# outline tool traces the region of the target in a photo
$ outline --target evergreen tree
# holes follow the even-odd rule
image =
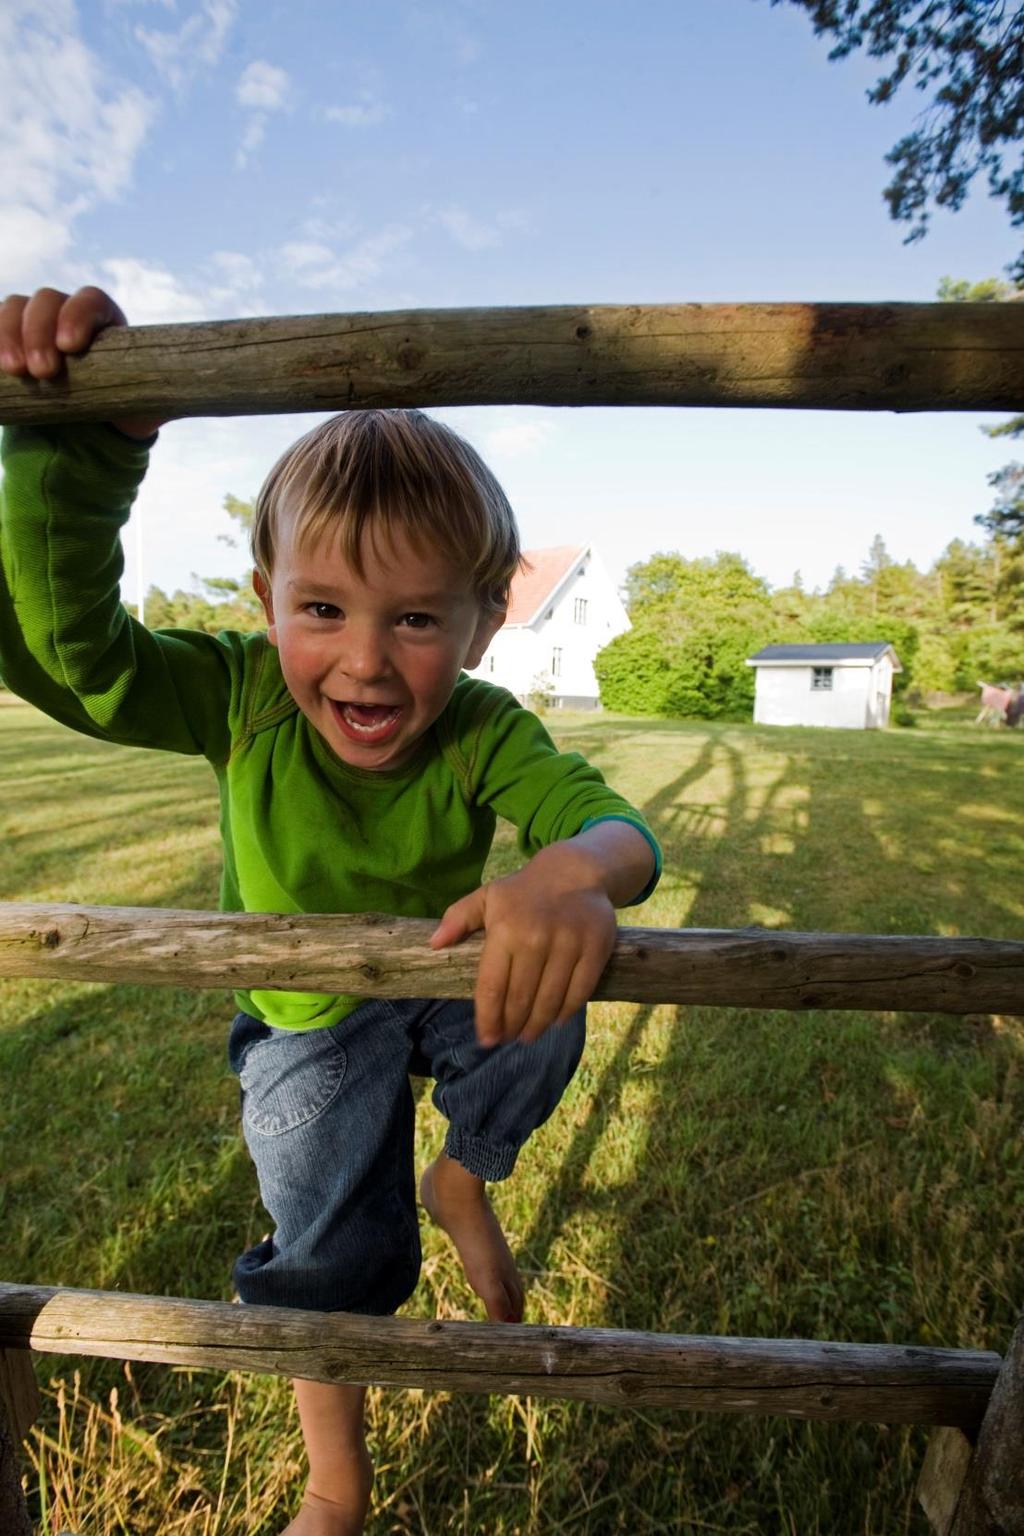
[[[919,119],[921,126],[899,140],[886,157],[895,174],[884,192],[892,218],[910,226],[907,242],[925,235],[933,206],[959,210],[978,171],[987,171],[990,195],[1005,200],[1013,227],[1024,225],[1024,161],[1019,154],[1024,132],[1024,5],[1003,0],[788,0],[808,13],[817,36],[834,39],[829,59],[840,60],[863,47],[871,57],[889,61],[889,67],[867,94],[872,104],[885,104],[907,83],[932,97]],[[1013,277],[1024,283],[1024,253],[1013,266]]]
[[[988,482],[997,492],[996,500],[989,512],[976,516],[975,521],[992,535],[1011,541],[1017,546],[1024,547],[1024,464],[1013,461],[991,475]],[[1017,418],[1017,426],[1014,435],[1024,434],[1024,418]],[[991,429],[990,435],[997,435],[1001,429]]]
[[[1024,549],[1024,465],[1012,462],[988,477],[988,482],[997,492],[996,502],[988,512],[978,514],[974,521],[994,537],[1008,539]],[[1024,301],[1024,273],[1021,273],[1020,286],[1015,288],[992,277],[974,284],[946,277],[941,280],[938,291],[938,299],[953,302],[989,302]],[[1024,414],[1001,424],[983,427],[983,431],[991,438],[1010,437],[1015,439],[1024,435]]]
[[[949,623],[955,628],[964,629],[994,617],[996,601],[997,564],[990,551],[958,539],[951,542],[935,564],[941,580],[942,606]]]

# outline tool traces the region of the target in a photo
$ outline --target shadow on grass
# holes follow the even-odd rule
[[[937,1069],[931,1029],[919,1019],[840,1014],[787,1015],[679,1008],[662,1032],[662,1060],[648,1075],[648,1107],[633,1156],[637,1173],[604,1208],[607,1283],[616,1325],[664,1331],[974,1343],[980,1326],[990,1344],[1013,1325],[1016,1308],[993,1282],[1013,1264],[1013,1211],[1024,1180],[1004,1180],[1002,1169],[1021,1139],[1005,1113],[998,1133],[985,1139],[998,1160],[987,1196],[972,1185],[973,1210],[957,1190],[974,1160],[952,1153],[960,1168],[951,1174],[949,1137],[928,1132],[955,1102],[976,1136],[1007,1094],[1019,1104],[1020,1046],[1008,1039],[980,1061],[972,1024],[945,1020],[943,1032],[970,1066],[967,1083]],[[803,873],[816,893],[814,926],[845,928],[841,871],[852,859],[870,873],[901,855],[891,844],[897,819],[846,801],[841,826],[834,815],[839,784],[813,772],[807,752],[791,753],[754,805],[743,754],[724,732],[701,746],[691,769],[648,800],[645,810],[694,896],[684,918],[688,927],[734,927],[749,921],[748,897],[807,911],[785,870],[800,841]],[[648,1480],[642,1506],[656,1523],[729,1517],[718,1529],[787,1528],[853,1533],[875,1528],[928,1529],[911,1493],[922,1435],[853,1425],[833,1426],[713,1419],[683,1429],[678,1415],[646,1414],[688,1465],[688,1490],[673,1507],[664,1477]],[[958,859],[991,869],[991,848],[950,823],[950,796],[941,776],[962,771],[962,764],[926,763],[915,789],[919,809],[955,839]],[[628,1488],[639,1439],[656,1456],[657,1435],[616,1423],[604,1427],[615,1476]],[[545,1216],[548,1249],[556,1239],[558,1219],[580,1196],[584,1164],[576,1138],[557,1178],[558,1202]],[[617,1107],[650,1008],[637,1011],[614,1061],[613,1109]],[[695,809],[680,796],[696,788],[716,756],[728,767],[726,790]],[[789,853],[778,830],[787,806],[798,812]],[[945,1218],[958,1234],[956,1242],[933,1237]],[[835,886],[821,922],[821,879]],[[883,907],[871,929],[891,929],[892,913]],[[588,1136],[586,1157],[599,1153],[599,1137]]]
[[[839,1013],[791,1014],[643,1007],[631,1011],[529,1225],[520,1249],[531,1276],[558,1269],[565,1225],[581,1214],[603,1233],[586,1260],[605,1282],[607,1324],[663,1331],[999,1346],[1020,1305],[999,1279],[1013,1275],[1014,1220],[1024,1176],[1006,1176],[1021,1143],[1009,1105],[1022,1103],[1020,1042],[987,1038],[970,1021]],[[776,753],[772,772],[753,783],[741,737],[727,728],[690,740],[690,763],[643,805],[666,850],[666,864],[693,895],[676,920],[692,927],[739,927],[751,921],[750,901],[777,911],[779,925],[871,931],[941,931],[963,917],[962,892],[993,867],[991,839],[951,817],[952,804],[999,807],[1000,796],[979,800],[977,778],[966,773],[961,751],[872,750],[851,766],[864,780],[851,798],[843,744],[798,738]],[[571,1530],[763,1530],[857,1534],[869,1529],[927,1530],[912,1494],[925,1437],[918,1431],[650,1412],[637,1414],[561,1405],[544,1409],[543,1458],[607,1489],[600,1517],[556,1496],[545,1517]],[[600,1190],[608,1134],[632,1139],[633,1177],[616,1180],[613,1199]],[[908,867],[927,875],[940,844],[957,875],[902,897]],[[443,1438],[463,1435],[472,1409],[454,1400],[434,1422]],[[959,1121],[968,1141],[982,1139],[991,1176],[987,1190],[979,1185],[979,1158],[949,1133]],[[646,1109],[634,1124],[633,1064],[643,1044]],[[988,895],[986,925],[1008,910],[998,877]],[[500,1455],[481,1429],[472,1460]],[[457,1508],[457,1488],[437,1488],[442,1503]],[[1020,856],[1015,825],[1005,853]],[[723,783],[702,796],[712,773]]]

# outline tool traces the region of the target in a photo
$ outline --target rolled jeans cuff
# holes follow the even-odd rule
[[[512,1144],[496,1145],[483,1138],[454,1127],[449,1127],[445,1141],[444,1150],[447,1156],[461,1165],[470,1173],[486,1182],[496,1182],[509,1177],[513,1171],[520,1148]]]

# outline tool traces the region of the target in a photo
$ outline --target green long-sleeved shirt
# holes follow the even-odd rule
[[[514,823],[526,855],[608,816],[631,821],[656,848],[644,821],[579,754],[559,753],[541,723],[503,690],[464,675],[413,758],[395,770],[364,771],[342,763],[298,708],[285,686],[276,652],[264,634],[149,631],[128,616],[118,596],[123,562],[119,537],[148,461],[148,449],[106,426],[8,429],[3,436],[4,477],[0,499],[0,673],[11,689],[75,731],[115,742],[207,756],[219,784],[223,847],[222,910],[285,912],[385,912],[430,918],[479,885],[498,814]],[[280,1027],[307,1028],[335,1023],[359,1003],[358,997],[254,991],[237,995],[240,1007]]]

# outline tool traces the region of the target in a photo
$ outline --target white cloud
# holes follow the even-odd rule
[[[262,274],[252,258],[242,253],[222,251],[216,253],[192,276],[186,279],[165,268],[127,257],[111,258],[101,264],[102,274],[112,294],[133,324],[169,323],[214,318],[232,318],[261,312],[264,308],[262,297]]]
[[[534,452],[552,437],[553,427],[549,421],[538,419],[527,419],[503,422],[483,432],[484,448],[486,455],[507,460]]]
[[[385,120],[390,114],[389,109],[381,102],[366,94],[360,102],[342,106],[332,106],[324,109],[323,116],[327,121],[340,123],[345,126],[360,127],[376,125]]]
[[[236,157],[237,167],[244,167],[253,151],[259,147],[265,136],[268,112],[282,110],[287,106],[291,82],[287,72],[264,61],[254,61],[243,71],[236,88],[236,100],[244,107],[255,110],[246,125]]]
[[[281,258],[293,277],[304,287],[315,290],[334,289],[346,291],[371,281],[383,271],[387,257],[407,244],[413,237],[413,229],[397,223],[359,240],[346,251],[339,254],[326,245],[297,242],[287,244],[281,248]]]
[[[266,123],[266,118],[264,114],[255,114],[246,125],[236,156],[236,164],[240,169],[245,166],[251,153],[259,147],[265,137]]]
[[[214,253],[210,259],[210,265],[229,291],[237,294],[239,298],[254,297],[262,288],[263,278],[258,265],[249,254],[227,251],[219,251]]]
[[[351,240],[358,233],[358,224],[351,218],[335,217],[326,217],[325,214],[333,210],[336,202],[336,197],[321,192],[314,195],[310,200],[310,207],[322,211],[301,221],[301,232],[306,239],[316,242],[337,242]]]
[[[294,269],[300,270],[326,266],[334,261],[334,254],[330,247],[324,244],[315,242],[290,242],[281,248],[281,254],[287,264]]]
[[[177,30],[160,31],[139,26],[135,28],[135,37],[147,52],[155,68],[176,89],[182,88],[201,68],[214,66],[220,57],[229,32],[237,16],[237,0],[201,0],[200,6]]]
[[[130,183],[135,161],[157,109],[138,88],[116,83],[78,34],[78,17],[71,0],[4,0],[0,7],[0,158],[4,171],[0,210],[0,287],[25,286],[39,281],[44,263],[59,262],[69,248],[74,220],[98,201],[116,199]],[[44,274],[60,282],[60,271]]]
[[[286,104],[291,82],[287,72],[264,61],[257,60],[249,64],[243,72],[236,87],[236,98],[242,106],[266,111],[281,110]]]
[[[475,218],[465,210],[457,207],[451,207],[436,214],[438,221],[458,244],[468,250],[475,251],[496,247],[501,244],[501,236],[498,229],[493,225],[488,225]]]
[[[7,290],[25,290],[38,286],[40,281],[51,274],[56,276],[62,259],[69,248],[71,237],[70,220],[65,217],[49,217],[35,210],[20,206],[5,206],[0,203],[0,288]]]
[[[132,324],[149,324],[201,319],[211,314],[206,297],[198,288],[190,287],[168,270],[128,257],[110,258],[101,263],[101,270],[111,294],[121,306]]]

